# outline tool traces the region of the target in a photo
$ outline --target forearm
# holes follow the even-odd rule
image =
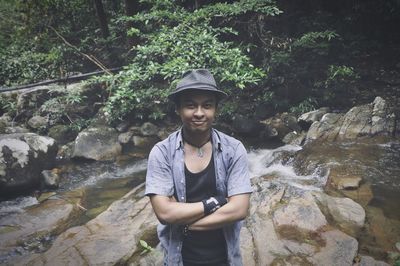
[[[161,223],[166,224],[190,224],[204,217],[204,208],[202,202],[188,203],[176,202],[173,198],[169,198],[155,195],[151,197],[151,201],[152,205],[157,217]]]
[[[245,218],[247,216],[249,205],[249,194],[244,194],[242,195],[237,195],[230,199],[228,203],[223,206],[213,213],[198,220],[189,226],[189,230],[199,231],[210,230],[220,228],[226,225]]]

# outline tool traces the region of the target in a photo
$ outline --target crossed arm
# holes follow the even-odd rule
[[[207,216],[204,215],[204,208],[202,202],[188,203],[184,203],[178,202],[172,197],[157,195],[149,196],[155,213],[160,222],[164,224],[181,224],[190,225],[188,229],[198,231],[216,229],[236,221],[244,219],[247,215],[248,211],[250,194],[238,194],[228,198],[228,202],[223,206],[213,213]]]

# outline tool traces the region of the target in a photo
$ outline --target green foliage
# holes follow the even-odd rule
[[[147,242],[141,239],[140,238],[139,243],[140,245],[143,249],[141,253],[141,255],[142,255],[149,252],[153,251],[154,250],[150,245],[149,246]]]
[[[141,119],[160,119],[168,112],[167,95],[174,87],[181,74],[188,69],[197,68],[209,68],[220,83],[220,87],[230,93],[258,83],[265,75],[264,71],[254,66],[249,57],[238,44],[228,41],[224,41],[222,35],[236,35],[236,31],[228,27],[212,27],[211,18],[221,16],[232,16],[249,12],[261,12],[274,15],[280,12],[274,5],[272,1],[237,1],[233,4],[218,4],[205,6],[194,11],[189,11],[177,5],[172,1],[144,1],[152,4],[152,8],[147,12],[143,12],[129,19],[136,22],[140,22],[142,26],[140,31],[136,28],[130,31],[130,34],[139,35],[146,42],[133,48],[136,55],[131,64],[117,75],[96,79],[107,82],[111,91],[111,96],[106,104],[107,111],[113,121],[122,119],[128,116]],[[165,83],[171,84],[166,88]]]
[[[327,30],[326,31],[320,32],[308,32],[304,34],[298,39],[294,41],[293,45],[294,47],[309,48],[326,48],[328,45],[327,41],[328,42],[334,39],[339,37],[339,36],[335,31]]]
[[[294,106],[293,106],[289,109],[291,113],[298,115],[315,110],[318,105],[317,101],[313,98],[306,98],[306,99],[302,101],[298,104]]]
[[[79,131],[88,126],[90,122],[90,120],[79,117],[73,117],[74,106],[81,105],[87,97],[83,95],[77,90],[69,90],[65,91],[59,91],[60,95],[56,97],[53,97],[45,102],[41,105],[38,111],[41,115],[46,115],[49,119],[50,125],[59,124],[67,124],[74,130]]]
[[[353,81],[359,78],[359,75],[355,72],[353,67],[349,67],[344,65],[339,66],[335,65],[330,65],[327,72],[327,78],[325,82],[325,86],[328,87],[332,84],[335,83],[349,81]]]
[[[10,98],[12,97],[7,97],[1,94],[0,95],[0,112],[7,113],[11,116],[15,115],[17,110],[16,101],[17,100]]]

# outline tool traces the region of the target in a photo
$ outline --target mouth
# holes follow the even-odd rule
[[[192,121],[193,124],[197,126],[203,125],[207,123],[204,121]]]

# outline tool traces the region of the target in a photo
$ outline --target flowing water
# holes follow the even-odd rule
[[[337,175],[360,176],[363,180],[359,189],[331,192],[339,196],[349,197],[358,202],[365,208],[367,216],[365,228],[356,236],[359,241],[360,253],[369,254],[382,259],[386,256],[388,251],[396,251],[395,244],[400,241],[400,141],[379,141],[340,143],[326,143],[307,146],[303,147],[287,145],[272,149],[262,148],[251,148],[248,155],[251,177],[268,176],[272,182],[286,187],[288,193],[300,195],[303,191],[322,191],[327,189],[327,183],[331,175]],[[83,224],[105,210],[114,201],[120,198],[133,188],[144,181],[147,161],[143,159],[130,159],[116,163],[84,162],[73,162],[60,166],[62,179],[61,187],[56,192],[61,193],[67,191],[85,188],[85,197],[84,206],[87,210],[74,225]],[[25,208],[39,203],[35,196],[26,196],[7,201],[0,202],[0,218],[12,213],[23,213]]]

